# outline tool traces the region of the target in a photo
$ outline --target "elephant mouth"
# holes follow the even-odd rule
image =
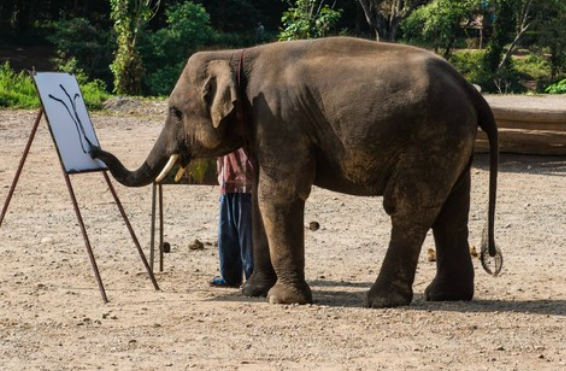
[[[174,154],[170,156],[170,157],[164,168],[156,178],[155,181],[156,183],[160,183],[166,178],[168,174],[173,168],[177,163],[180,163],[180,167],[175,176],[174,181],[177,182],[180,180],[185,172],[188,165],[190,161],[186,158],[182,157],[178,154]]]

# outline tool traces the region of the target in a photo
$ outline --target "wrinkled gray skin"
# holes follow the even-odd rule
[[[304,207],[313,185],[339,192],[363,196],[383,196],[383,207],[391,218],[392,228],[389,246],[378,277],[367,294],[365,304],[371,307],[392,307],[409,304],[414,296],[412,290],[419,253],[428,230],[432,228],[437,250],[437,275],[425,292],[426,300],[471,300],[474,292],[474,272],[468,246],[468,217],[470,201],[470,169],[478,124],[488,135],[491,154],[491,171],[488,245],[492,252],[497,166],[497,130],[491,110],[479,93],[444,60],[426,51],[412,47],[348,38],[323,39],[269,44],[247,49],[242,57],[240,83],[238,79],[242,49],[197,53],[190,58],[169,99],[170,111],[161,134],[146,161],[137,171],[127,171],[113,155],[98,149],[92,154],[105,162],[116,179],[127,186],[140,186],[152,183],[171,154],[179,154],[183,167],[196,158],[210,158],[226,154],[242,146],[247,146],[256,157],[259,169],[254,189],[254,272],[242,291],[251,296],[267,296],[271,303],[308,303],[312,301],[311,291],[305,280],[304,237]]]

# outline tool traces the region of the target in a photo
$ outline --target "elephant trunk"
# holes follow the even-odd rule
[[[122,163],[114,155],[99,148],[94,148],[91,153],[92,157],[102,160],[107,166],[114,178],[120,183],[129,187],[139,187],[148,185],[155,181],[160,182],[167,174],[175,164],[178,159],[178,155],[167,149],[167,143],[171,143],[165,130],[163,130],[159,138],[145,161],[137,170],[133,171],[126,169]]]

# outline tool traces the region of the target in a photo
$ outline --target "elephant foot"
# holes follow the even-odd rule
[[[267,297],[270,304],[307,304],[312,303],[312,293],[310,288],[306,282],[299,285],[293,286],[285,285],[278,282],[269,291]]]
[[[473,279],[468,282],[463,282],[462,280],[448,279],[439,279],[437,276],[425,290],[424,294],[425,300],[430,301],[468,301],[472,300],[474,293],[474,288]]]
[[[274,285],[276,281],[276,277],[272,277],[267,275],[257,274],[254,272],[250,278],[246,281],[242,289],[242,293],[247,296],[254,297],[266,297],[269,291]]]
[[[371,308],[388,308],[392,307],[405,306],[410,304],[412,300],[413,294],[412,288],[410,287],[402,289],[397,286],[391,285],[386,285],[376,282],[368,292],[365,297],[364,306]]]

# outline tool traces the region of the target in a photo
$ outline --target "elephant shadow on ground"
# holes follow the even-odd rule
[[[532,300],[508,300],[474,299],[468,302],[463,301],[447,302],[425,302],[423,292],[415,292],[411,305],[397,308],[406,311],[428,311],[474,313],[515,313],[562,316],[566,316],[566,300],[561,299],[553,300],[548,299]],[[372,283],[368,282],[356,282],[321,280],[309,281],[313,295],[313,305],[350,308],[362,308],[365,296]],[[237,291],[218,296],[212,301],[255,302],[264,302],[266,298],[250,298]]]
[[[320,280],[308,281],[313,294],[313,305],[318,305],[336,307],[362,307],[365,295],[371,286],[372,282],[354,282],[340,281]],[[250,302],[263,302],[267,299],[264,297],[258,298],[245,296],[239,291],[229,291],[210,300],[215,301]]]
[[[469,302],[428,302],[422,301],[422,307],[429,311],[454,311],[468,313],[515,313],[543,315],[566,316],[566,300],[561,299],[553,300],[548,299],[532,300],[501,300],[479,299],[475,299]],[[418,305],[413,308],[418,309]]]
[[[556,155],[537,155],[519,154],[501,153],[499,160],[499,173],[517,173],[538,174],[554,176],[562,176],[566,175],[566,156]],[[486,154],[475,154],[474,158],[473,167],[488,171],[489,169],[489,156]]]
[[[473,299],[472,301],[438,302],[425,301],[423,290],[415,291],[411,305],[400,307],[404,310],[427,311],[449,311],[467,313],[492,313],[499,312],[533,314],[566,316],[566,300],[505,300]],[[314,304],[335,307],[363,307],[366,293],[373,283],[369,282],[347,282],[323,281],[319,280],[310,282],[313,293]]]

